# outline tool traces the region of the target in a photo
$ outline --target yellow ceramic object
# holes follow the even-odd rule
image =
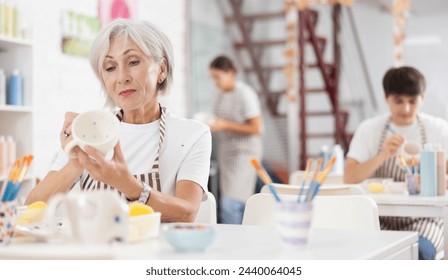
[[[380,183],[370,183],[368,186],[368,190],[373,193],[379,193],[384,191],[385,189],[384,185]]]
[[[16,222],[16,224],[26,224],[31,223],[43,221],[42,220],[44,216],[47,204],[45,202],[41,201],[37,201],[27,206],[27,208],[20,213],[18,218]]]
[[[138,202],[134,202],[129,204],[130,209],[129,216],[136,216],[150,214],[154,213],[154,211],[152,207],[148,205],[139,203]]]
[[[37,201],[33,203],[32,203],[29,205],[28,205],[27,209],[44,208],[48,205],[43,201]]]
[[[143,215],[129,217],[129,242],[135,242],[144,239],[157,236],[159,232],[160,223],[161,221],[161,212],[155,212],[155,213]]]

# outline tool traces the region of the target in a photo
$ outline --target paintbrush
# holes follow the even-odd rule
[[[328,163],[327,163],[323,172],[319,175],[317,179],[317,183],[315,185],[311,199],[312,200],[317,194],[322,184],[323,184],[327,177],[333,166],[336,161],[336,157],[332,157]]]
[[[17,177],[17,173],[19,172],[21,164],[21,160],[20,159],[16,159],[13,166],[8,174],[7,179],[6,179],[2,189],[2,197],[1,201],[8,201],[6,200],[9,195],[10,189],[12,188],[12,184],[13,184]]]
[[[392,134],[396,134],[396,131],[393,129],[392,128],[389,123],[387,126],[386,124],[386,129],[390,131]]]
[[[23,162],[21,170],[18,173],[17,180],[14,185],[11,192],[10,193],[9,199],[10,201],[16,199],[17,196],[21,187],[21,183],[22,183],[28,171],[32,160],[33,160],[33,156],[31,155],[27,155],[23,158],[22,162]]]
[[[305,171],[303,180],[301,186],[298,196],[298,202],[300,202],[306,182],[308,175],[310,169],[313,161],[312,159],[308,159]]]
[[[11,201],[16,198],[21,186],[22,181],[23,181],[31,163],[33,156],[27,155],[20,159],[16,160],[13,168],[8,177],[8,180],[2,197],[2,201]]]
[[[399,159],[401,163],[404,167],[407,174],[411,175],[411,173],[407,165],[405,160],[404,159],[402,155],[398,155]]]
[[[251,161],[252,166],[254,167],[258,175],[265,185],[268,185],[269,188],[274,197],[277,201],[280,201],[280,197],[278,195],[275,189],[272,184],[272,180],[265,170],[254,157]]]
[[[321,158],[318,158],[317,162],[312,178],[308,189],[305,197],[305,201],[308,202],[311,197],[310,195],[313,193],[313,189],[315,184],[316,184],[316,180],[321,166],[322,164],[323,158],[319,157]]]

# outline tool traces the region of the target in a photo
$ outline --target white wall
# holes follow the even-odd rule
[[[342,104],[346,104],[360,99],[364,101],[365,107],[360,109],[352,108],[348,126],[349,131],[354,131],[362,118],[385,112],[387,108],[383,100],[384,96],[381,83],[385,71],[393,65],[393,18],[390,12],[380,8],[375,1],[361,2],[353,4],[353,12],[367,66],[368,74],[372,84],[374,97],[378,104],[378,108],[374,109],[368,97],[366,82],[362,80],[361,64],[357,55],[353,38],[347,27],[348,21],[345,17],[342,23],[345,35],[342,39],[343,70],[340,91]],[[416,0],[417,7],[413,17],[409,18],[406,33],[409,37],[436,34],[442,37],[442,44],[430,46],[406,46],[404,56],[406,64],[414,66],[421,70],[428,80],[427,97],[422,110],[440,117],[448,118],[448,114],[445,109],[448,102],[448,78],[448,63],[447,29],[448,21],[446,5],[439,7],[442,1],[438,0]],[[289,109],[292,117],[288,119],[289,132],[288,141],[288,155],[279,154],[282,161],[289,161],[289,169],[295,169],[297,165],[298,133],[298,119],[295,104],[290,104]],[[253,35],[258,38],[281,38],[284,33],[284,23],[271,21],[262,23],[254,23]],[[199,3],[193,13],[196,20],[206,22],[212,26],[221,26],[222,18],[215,18],[215,13],[208,13],[212,1],[200,0],[190,0],[194,3]],[[276,11],[282,9],[283,1],[244,0],[243,13],[249,14],[267,10]],[[330,132],[334,130],[332,118],[320,118],[308,119],[308,126],[312,132]],[[328,7],[320,7],[318,34],[331,38],[330,23],[331,15]],[[307,98],[307,105],[310,110],[328,110],[330,106],[327,95],[314,95]],[[306,78],[307,87],[322,87],[322,82],[320,75],[315,71],[309,71]],[[285,61],[280,52],[264,55],[262,63],[269,64],[280,64]],[[329,138],[310,142],[311,153],[315,154],[323,144],[333,145]],[[284,88],[284,77],[275,77],[271,84],[272,88]],[[326,58],[331,58],[331,46],[329,45],[325,54]],[[315,57],[311,52],[306,58],[312,61]],[[277,139],[275,144],[283,144]],[[249,81],[254,77],[249,74]],[[385,1],[391,5],[393,1]],[[276,133],[270,130],[266,133]]]
[[[405,63],[416,67],[421,70],[427,81],[426,97],[422,109],[422,111],[448,120],[448,110],[446,110],[448,103],[448,30],[445,26],[448,26],[448,10],[445,10],[445,16],[440,15],[429,18],[424,18],[416,16],[410,18],[408,22],[407,33],[408,42],[405,46],[404,50],[405,58]]]
[[[87,0],[42,0],[33,4],[32,12],[34,19],[33,29],[35,45],[34,52],[34,86],[35,126],[34,130],[35,138],[35,171],[37,176],[42,178],[47,172],[50,164],[60,146],[59,139],[59,133],[62,127],[65,111],[72,111],[82,112],[94,108],[101,108],[104,102],[100,87],[86,58],[76,57],[61,53],[61,11],[70,10],[82,14],[93,16],[97,15],[97,1]],[[161,102],[169,107],[176,115],[185,116],[186,112],[185,102],[187,94],[185,83],[186,79],[185,62],[185,6],[183,0],[174,0],[154,1],[140,0],[138,4],[138,18],[148,20],[157,25],[168,35],[172,42],[174,50],[175,69],[174,74],[174,83],[169,94],[161,98]]]
[[[96,15],[98,1],[84,0],[42,0],[38,2],[29,1],[29,5],[33,6],[35,47],[34,52],[34,73],[35,137],[36,174],[41,177],[45,174],[52,159],[59,146],[58,134],[62,126],[64,111],[84,111],[88,109],[101,107],[103,103],[101,91],[86,58],[81,58],[62,54],[60,47],[61,30],[60,26],[61,10],[71,10],[88,15]],[[410,18],[406,32],[409,37],[436,34],[441,37],[441,43],[427,46],[411,45],[405,47],[405,63],[418,67],[428,79],[428,97],[423,106],[423,111],[448,119],[446,108],[447,102],[448,78],[448,36],[447,32],[448,18],[445,13],[440,12],[436,17],[418,17]],[[175,60],[174,84],[169,94],[160,99],[178,115],[185,116],[189,115],[188,83],[190,64],[188,60],[188,48],[186,35],[189,27],[186,21],[186,0],[169,0],[159,1],[139,0],[138,17],[155,23],[167,34],[173,43]],[[392,64],[392,19],[391,15],[371,5],[356,3],[354,7],[355,16],[375,93],[381,105],[382,99],[381,79],[384,73]],[[208,0],[189,0],[193,5],[192,15],[197,22],[225,36],[225,30],[220,12],[216,7],[216,2]],[[279,26],[270,30],[274,33],[281,31]],[[387,109],[383,104],[377,112],[383,112]],[[295,137],[289,141],[298,141]],[[269,1],[260,6],[266,6]],[[227,47],[231,42],[226,42]],[[274,58],[270,55],[269,60]]]
[[[425,3],[425,12],[417,10],[407,20],[407,25],[405,29],[406,38],[416,43],[404,43],[404,65],[410,65],[420,70],[427,79],[427,97],[422,108],[423,112],[443,118],[448,119],[446,108],[448,101],[448,62],[448,20],[448,9],[442,7],[438,10],[437,5],[438,1],[430,0]],[[387,108],[383,100],[382,78],[387,69],[393,66],[392,55],[393,42],[392,33],[393,19],[390,13],[371,6],[360,4],[354,6],[354,13],[367,63],[377,99],[380,106],[377,113],[387,112]],[[420,43],[423,39],[440,37],[440,42],[428,43]]]

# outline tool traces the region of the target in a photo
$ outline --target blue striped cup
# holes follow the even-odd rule
[[[308,242],[310,228],[312,219],[313,207],[313,203],[300,203],[296,201],[281,201],[276,203],[275,212],[276,210],[276,227],[280,241],[280,242],[284,248],[296,249],[305,246]]]

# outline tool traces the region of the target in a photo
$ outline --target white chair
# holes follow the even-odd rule
[[[194,223],[201,223],[216,224],[217,222],[217,209],[216,200],[214,196],[211,192],[207,192],[207,198],[206,200],[201,202],[200,207],[195,219]]]
[[[338,196],[316,196],[313,201],[313,209],[312,228],[350,229],[373,229],[380,230],[378,211],[376,203],[372,198],[362,195],[340,195]],[[276,202],[273,195],[261,193],[252,196],[247,200],[243,220],[243,225],[275,225],[275,211],[274,207]],[[280,195],[281,200],[297,200],[297,195]]]
[[[292,172],[289,177],[289,184],[294,185],[300,185],[302,182],[304,177],[305,171],[299,170]],[[343,179],[343,175],[328,174],[327,178],[325,182],[328,184],[342,184],[344,183]],[[309,180],[310,173],[311,173],[312,176],[312,172],[310,172],[307,179]]]
[[[321,187],[316,195],[322,196],[322,195],[326,196],[343,195],[363,195],[366,193],[362,189],[360,185],[352,184],[329,184],[328,185],[326,181]],[[283,184],[273,183],[273,185],[276,190],[278,194],[294,195],[298,195],[300,191],[301,185]],[[266,185],[262,187],[260,193],[270,193],[269,187]],[[304,196],[308,190],[308,186],[305,186],[303,193]]]

